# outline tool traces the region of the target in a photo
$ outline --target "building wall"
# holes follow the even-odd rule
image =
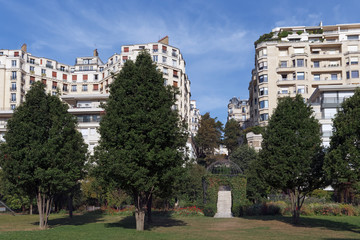
[[[285,27],[273,29],[274,37],[271,41],[262,42],[257,44],[255,48],[255,66],[249,86],[250,113],[252,125],[266,125],[268,118],[272,114],[273,110],[277,105],[277,99],[286,96],[294,97],[299,92],[307,101],[317,87],[325,85],[351,85],[360,83],[359,73],[360,69],[358,60],[360,56],[359,46],[360,24],[338,24],[340,25],[309,27]],[[293,33],[288,36],[278,39],[278,34],[285,31]]]
[[[250,108],[248,100],[242,100],[238,98],[234,97],[233,98],[229,100],[228,109],[228,115],[227,120],[228,122],[231,118],[237,121],[242,129],[248,128],[249,124],[250,113],[249,108]]]

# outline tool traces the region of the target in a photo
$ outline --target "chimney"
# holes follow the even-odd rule
[[[27,45],[24,43],[21,48],[21,49],[23,52],[27,52]]]
[[[96,57],[98,56],[98,52],[96,48],[93,52],[93,56]]]
[[[170,37],[166,36],[165,37],[159,40],[158,42],[161,43],[169,45],[169,38]]]

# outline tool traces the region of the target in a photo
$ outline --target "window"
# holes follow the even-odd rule
[[[267,75],[260,75],[259,78],[259,83],[266,82],[268,82],[268,78]]]
[[[153,60],[154,62],[158,62],[158,56],[157,55],[153,55]]]
[[[19,56],[19,52],[14,52],[14,57],[18,57]]]
[[[297,89],[297,93],[301,94],[305,93],[305,86],[298,86]]]
[[[77,90],[77,85],[72,85],[71,87],[71,91],[74,92],[78,91]]]
[[[319,68],[320,66],[320,62],[318,61],[314,61],[314,68]]]
[[[348,46],[348,51],[350,52],[354,52],[358,51],[358,46],[356,45],[352,46]]]
[[[173,67],[177,67],[177,61],[176,60],[172,60],[172,65]]]
[[[12,80],[16,80],[17,76],[17,72],[16,71],[12,71],[12,75],[11,78]]]
[[[11,93],[11,102],[16,102],[16,93]]]
[[[60,71],[65,71],[65,67],[64,66],[60,66]]]
[[[173,77],[178,78],[178,71],[174,70],[173,71]]]
[[[11,110],[15,110],[16,105],[15,104],[11,104]]]
[[[351,71],[351,78],[359,78],[359,71],[357,70],[353,70],[355,71]]]
[[[347,38],[347,40],[359,40],[359,35],[348,35]]]
[[[351,57],[350,60],[350,64],[353,65],[357,65],[358,63],[358,58],[356,57]]]
[[[279,92],[282,94],[288,94],[288,88],[281,88],[281,90]]]
[[[337,80],[338,78],[337,79],[337,74],[331,74],[331,80]]]
[[[319,79],[320,81],[320,74],[314,74],[314,80],[318,81]]]
[[[67,84],[64,84],[63,87],[63,91],[66,92],[68,91],[67,86]]]
[[[173,57],[177,57],[178,55],[177,56],[177,51],[174,49],[172,49],[172,55]]]
[[[52,62],[47,60],[46,67],[51,68],[53,68],[52,63]]]
[[[167,47],[166,46],[162,46],[162,51],[163,53],[167,53]]]
[[[57,89],[57,82],[52,82],[52,89]]]
[[[88,91],[88,85],[82,85],[82,91]]]
[[[32,64],[35,64],[35,59],[30,58],[29,62]]]
[[[14,91],[16,90],[16,82],[12,82],[14,83],[11,83],[11,90]]]
[[[173,81],[173,85],[174,87],[178,87],[178,82],[177,81]]]
[[[93,86],[93,90],[96,91],[98,91],[98,84],[94,84]]]
[[[63,74],[63,80],[67,80],[67,75],[65,74]]]
[[[35,70],[34,66],[30,66],[30,72],[33,73],[35,72]]]
[[[287,61],[281,61],[280,66],[282,68],[286,68],[287,66]]]
[[[52,73],[52,77],[56,78],[57,77],[57,73],[53,71]]]
[[[46,69],[41,69],[41,73],[44,77],[46,74]]]
[[[164,75],[168,75],[168,68],[163,68],[163,73]]]
[[[304,59],[297,59],[297,67],[304,67]]]
[[[17,63],[16,65],[17,61],[15,60],[10,61],[12,62],[12,67],[16,67]]]
[[[94,80],[98,80],[98,74],[94,74]]]
[[[267,95],[268,95],[268,88],[266,87],[261,88],[259,90],[259,94],[260,96]]]
[[[298,72],[297,75],[297,80],[304,80],[305,79],[304,76],[304,72]]]
[[[258,57],[260,58],[264,56],[267,56],[267,49],[265,48],[260,50],[259,49]]]
[[[124,63],[128,60],[128,56],[123,56],[122,59]]]
[[[346,73],[346,79],[350,79],[350,74],[348,70]]]
[[[124,52],[129,52],[129,47],[124,47]]]
[[[164,86],[167,86],[168,84],[168,80],[166,79],[164,79]]]
[[[267,121],[268,119],[268,113],[263,113],[265,114],[260,114],[260,121]]]
[[[42,82],[45,86],[46,84],[46,79],[42,79]]]
[[[304,52],[304,48],[294,48],[294,53],[297,54],[303,54]]]
[[[162,57],[162,62],[165,63],[167,62],[167,57],[162,56],[164,57]]]
[[[267,69],[267,62],[260,62],[259,65],[259,70]]]
[[[158,52],[158,45],[153,45],[153,52]]]
[[[87,81],[88,80],[88,76],[89,75],[85,74],[83,76],[83,81]]]
[[[72,81],[76,81],[77,79],[77,75],[72,75]]]
[[[268,108],[268,100],[264,100],[259,102],[260,108],[261,109]]]

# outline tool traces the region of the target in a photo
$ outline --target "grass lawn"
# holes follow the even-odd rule
[[[334,217],[328,216],[302,217],[300,226],[292,226],[290,217],[274,216],[265,216],[225,219],[217,219],[206,217],[183,217],[171,218],[163,216],[154,216],[154,221],[153,225],[143,232],[136,232],[135,228],[135,221],[133,217],[125,217],[96,214],[86,214],[72,217],[74,219],[69,219],[66,215],[52,214],[49,221],[51,228],[43,231],[38,230],[38,216],[20,215],[16,216],[6,215],[0,215],[0,239],[84,239],[88,240],[95,239],[204,239],[208,240],[215,239],[327,239],[360,239],[360,217]]]

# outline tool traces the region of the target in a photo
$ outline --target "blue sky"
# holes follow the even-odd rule
[[[170,45],[180,48],[187,63],[186,71],[191,81],[192,99],[196,100],[202,114],[209,111],[212,117],[216,117],[224,123],[226,122],[228,100],[233,97],[248,98],[248,84],[254,64],[254,42],[259,36],[277,26],[317,26],[321,20],[326,25],[345,23],[359,23],[360,1],[306,0],[301,1],[267,0],[250,1],[204,0],[169,0],[163,1],[147,0],[130,0],[126,1],[106,0],[47,0],[0,0],[0,16],[1,26],[0,49],[19,49],[23,43],[27,43],[29,52],[36,56],[48,57],[67,64],[74,64],[75,57],[92,55],[93,49],[97,48],[100,56],[104,62],[115,52],[119,53],[121,45],[154,42],[167,35],[170,37]]]

